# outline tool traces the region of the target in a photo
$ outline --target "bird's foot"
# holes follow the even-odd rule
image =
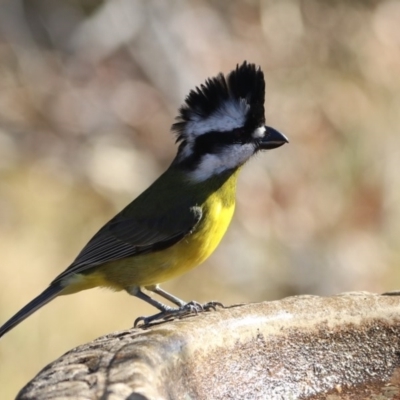
[[[168,321],[177,318],[181,318],[188,315],[193,314],[197,315],[200,312],[204,310],[203,306],[201,304],[194,301],[191,301],[178,308],[171,308],[169,307],[158,313],[154,315],[146,317],[142,316],[137,318],[134,323],[134,327],[137,327],[141,322],[144,327],[149,325],[150,323],[160,321]]]
[[[169,307],[162,311],[154,315],[146,317],[144,316],[139,317],[135,320],[134,325],[135,329],[140,324],[144,327],[148,326],[151,323],[159,321],[167,321],[172,320],[176,318],[182,318],[188,316],[192,314],[196,315],[201,312],[205,311],[216,310],[217,305],[224,308],[223,303],[216,302],[214,301],[203,304],[203,305],[195,301],[191,301],[178,308],[171,308]]]

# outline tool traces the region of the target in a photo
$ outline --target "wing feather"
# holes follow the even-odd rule
[[[202,218],[202,211],[200,207],[180,207],[161,218],[128,218],[123,213],[119,214],[107,224],[97,232],[94,236],[82,250],[74,261],[64,272],[57,276],[53,283],[57,282],[68,276],[85,271],[96,266],[121,259],[164,249],[169,247],[180,241],[186,236],[191,233]]]

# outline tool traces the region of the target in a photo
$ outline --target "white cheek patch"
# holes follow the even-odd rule
[[[200,162],[196,169],[189,173],[189,179],[195,182],[201,182],[213,176],[221,173],[227,170],[238,167],[245,163],[254,153],[255,149],[253,143],[243,144],[231,145],[221,150],[221,153],[207,154],[202,157]]]
[[[215,112],[206,118],[203,117],[194,113],[190,117],[190,121],[187,122],[184,131],[184,135],[187,139],[191,137],[196,137],[205,133],[213,131],[221,132],[228,131],[244,126],[247,113],[250,107],[245,99],[235,100],[230,99],[222,104]]]
[[[255,139],[264,137],[266,129],[264,126],[262,126],[258,128],[252,133],[252,137]]]

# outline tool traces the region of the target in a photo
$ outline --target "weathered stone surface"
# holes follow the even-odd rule
[[[366,293],[351,293],[332,297],[300,296],[277,301],[231,307],[141,329],[113,333],[72,350],[42,370],[18,395],[18,399],[107,399],[111,400],[218,399],[326,399],[330,400],[349,399],[400,399],[400,296],[383,296]]]

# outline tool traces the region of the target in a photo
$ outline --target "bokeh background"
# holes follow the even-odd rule
[[[345,291],[367,290],[377,292],[400,288],[400,2],[395,0],[324,1],[320,0],[194,0],[107,0],[2,0],[0,10],[0,323],[6,320],[64,270],[95,231],[150,184],[168,166],[175,154],[174,136],[168,131],[188,90],[221,71],[227,73],[245,59],[261,65],[267,80],[266,113],[268,124],[286,133],[291,144],[257,157],[243,170],[239,181],[236,218],[218,250],[203,266],[163,286],[179,297],[203,302],[214,299],[226,304],[277,299],[298,294],[330,295]],[[112,331],[128,328],[137,316],[154,313],[154,309],[124,293],[93,290],[55,300],[0,340],[0,398],[12,399],[20,388],[48,363],[75,346]]]

